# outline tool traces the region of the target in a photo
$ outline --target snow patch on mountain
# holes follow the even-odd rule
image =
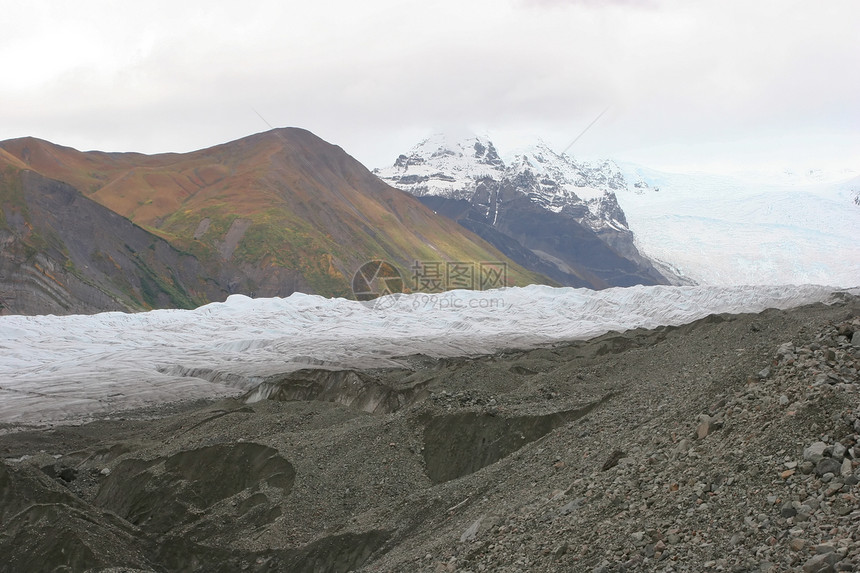
[[[620,231],[627,231],[627,221],[616,199],[616,191],[629,189],[627,183],[619,167],[610,161],[594,163],[578,162],[564,154],[558,154],[543,142],[539,143],[515,154],[508,168],[508,179],[515,180],[532,201],[554,212],[569,212],[576,218],[596,231],[608,226]],[[577,212],[577,208],[584,205],[588,212]]]
[[[845,196],[855,205],[860,206],[860,176],[858,176],[842,182],[836,186],[839,192]]]
[[[851,169],[825,170],[817,168],[797,169],[786,168],[778,171],[770,173],[766,171],[755,173],[744,173],[738,174],[740,178],[749,180],[758,181],[766,180],[771,183],[777,183],[793,185],[800,185],[826,183],[841,183],[857,176],[857,172]]]
[[[383,171],[375,170],[378,175],[390,184],[419,197],[429,195],[468,200],[473,196],[478,181],[487,177],[497,179],[503,176],[505,169],[504,164],[493,145],[488,139],[474,135],[458,138],[443,134],[437,134],[419,143],[406,155],[400,155],[393,166]]]

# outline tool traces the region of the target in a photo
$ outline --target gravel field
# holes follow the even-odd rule
[[[845,295],[837,303],[741,315],[712,315],[684,326],[611,333],[589,340],[466,358],[401,357],[399,368],[360,370],[301,370],[268,377],[264,385],[240,398],[182,403],[102,415],[90,423],[36,429],[10,424],[0,436],[0,571],[81,571],[496,572],[543,571],[626,572],[783,571],[860,571],[860,299]]]

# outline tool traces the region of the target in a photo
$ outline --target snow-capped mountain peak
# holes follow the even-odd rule
[[[429,158],[438,160],[443,158],[464,163],[476,163],[486,165],[503,165],[492,143],[487,138],[472,134],[467,134],[457,137],[443,133],[437,133],[421,142],[411,150],[409,156],[401,155],[399,159],[404,157],[425,160]]]
[[[472,134],[456,136],[440,133],[423,140],[407,154],[399,156],[392,167],[374,170],[376,174],[392,185],[419,197],[429,195],[468,200],[473,198],[480,182],[489,178],[499,183],[505,181],[511,183],[533,202],[555,213],[565,212],[596,230],[608,226],[626,230],[626,222],[614,196],[615,191],[628,189],[628,185],[619,167],[609,160],[593,164],[577,161],[565,154],[556,153],[546,142],[539,140],[534,144],[515,152],[506,165],[490,139]]]
[[[504,172],[504,163],[492,143],[487,138],[471,134],[455,136],[439,132],[424,140],[412,148],[408,153],[399,156],[392,167],[373,171],[389,183],[416,196],[435,195],[451,198],[470,199],[474,192],[474,182],[486,177],[499,178]]]

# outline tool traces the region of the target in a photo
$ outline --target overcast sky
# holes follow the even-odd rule
[[[31,135],[80,149],[147,152],[189,151],[235,139],[276,126],[300,126],[340,146],[370,168],[392,164],[397,155],[433,132],[465,128],[491,136],[503,154],[539,135],[559,152],[606,108],[600,120],[569,150],[575,157],[613,157],[654,167],[721,170],[735,166],[860,167],[860,4],[854,0],[703,0],[433,0],[199,1],[93,2],[0,0],[2,82],[0,90],[0,139]]]

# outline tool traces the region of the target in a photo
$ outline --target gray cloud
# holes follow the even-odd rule
[[[98,1],[70,8],[60,1],[11,5],[8,15],[29,32],[0,38],[0,58],[7,64],[6,77],[17,79],[0,96],[0,138],[34,135],[77,147],[150,152],[192,150],[266,129],[254,109],[275,125],[300,125],[339,145],[370,166],[388,163],[428,131],[458,124],[498,134],[500,147],[512,147],[530,132],[562,148],[607,105],[611,110],[572,150],[576,153],[667,163],[731,162],[792,160],[823,161],[860,157],[860,80],[854,70],[860,57],[854,30],[860,8],[846,0],[817,5],[800,2],[681,1],[617,2],[526,0],[423,3],[393,0],[254,3],[249,9],[232,2],[185,2],[178,5],[161,0],[136,7]],[[782,156],[772,149],[775,139],[786,149]]]

